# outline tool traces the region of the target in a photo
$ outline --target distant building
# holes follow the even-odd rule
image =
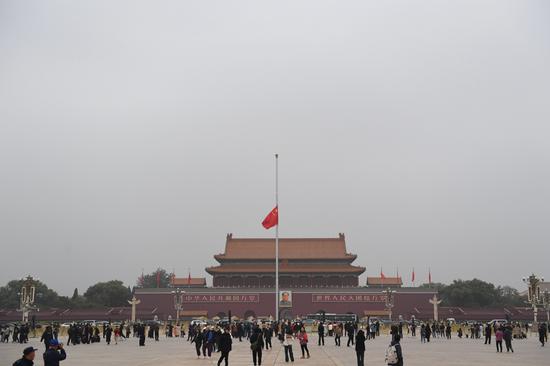
[[[358,256],[347,252],[344,233],[335,238],[280,238],[279,243],[279,283],[281,288],[355,287],[359,286],[359,276],[365,271],[364,267],[351,265]],[[265,238],[234,238],[231,233],[226,236],[225,253],[213,256],[220,265],[206,268],[207,272],[213,276],[213,287],[236,288],[263,288],[275,286],[275,239]]]
[[[203,288],[207,287],[206,278],[202,277],[189,277],[183,278],[173,277],[170,282],[171,287],[186,288],[186,287],[193,288]]]
[[[401,277],[367,277],[367,287],[392,288],[398,288],[402,287],[403,283]]]

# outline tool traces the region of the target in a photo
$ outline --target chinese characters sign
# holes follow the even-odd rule
[[[378,294],[312,294],[312,302],[317,303],[330,303],[335,302],[354,303],[358,302],[381,303],[385,303],[386,299],[386,295]]]
[[[259,303],[259,294],[190,294],[182,296],[182,302],[185,303]]]

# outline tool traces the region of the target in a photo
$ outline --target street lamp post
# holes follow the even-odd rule
[[[533,309],[533,318],[534,316],[533,324],[533,328],[537,330],[538,324],[537,326],[538,306],[542,302],[542,297],[540,291],[540,283],[544,282],[544,278],[539,278],[533,274],[527,278],[523,278],[523,282],[527,284],[528,288],[528,301],[531,305]]]
[[[28,322],[29,316],[30,311],[37,309],[35,305],[35,299],[37,295],[36,290],[36,280],[30,275],[23,279],[23,283],[20,291],[18,294],[20,297],[20,310],[22,313],[22,320],[24,323]]]
[[[386,295],[385,304],[385,306],[388,312],[390,323],[392,320],[392,309],[394,306],[394,295],[396,291],[388,287],[383,293]]]
[[[185,292],[185,291],[179,288],[174,289],[176,290],[171,291],[172,294],[174,294],[174,304],[176,312],[176,324],[178,324],[179,323],[180,311],[182,311],[182,297]]]

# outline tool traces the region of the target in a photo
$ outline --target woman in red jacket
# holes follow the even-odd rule
[[[310,358],[310,356],[308,348],[308,336],[304,327],[302,327],[299,334],[298,335],[298,341],[299,339],[302,355],[302,359],[306,358],[304,353],[307,353],[307,358]]]

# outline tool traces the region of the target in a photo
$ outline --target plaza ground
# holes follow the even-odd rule
[[[406,336],[402,343],[406,366],[441,365],[445,366],[466,365],[496,365],[503,366],[512,365],[533,366],[550,365],[550,346],[542,348],[533,334],[528,340],[518,340],[513,342],[515,353],[496,353],[495,345],[485,346],[482,340],[459,339],[455,337],[451,340],[435,339],[428,344],[421,344],[419,339]],[[66,347],[69,358],[61,363],[65,366],[74,365],[82,366],[113,365],[143,366],[162,365],[168,366],[185,365],[215,365],[220,354],[214,353],[212,359],[197,359],[194,346],[185,340],[176,338],[162,338],[158,343],[147,339],[145,347],[139,347],[137,337],[108,346],[104,343]],[[335,347],[333,338],[327,337],[324,348],[317,346],[317,335],[310,335],[310,359],[300,359],[301,355],[298,343],[293,346],[296,365],[336,366],[356,364],[354,348],[346,348],[347,338],[342,338],[342,347]],[[389,341],[389,336],[385,335],[366,343],[365,365],[384,365],[384,353]],[[230,356],[230,365],[252,365],[249,343],[236,340]],[[8,366],[19,357],[25,345],[0,343],[0,365]],[[263,365],[285,365],[283,347],[274,339],[274,350],[264,351]],[[39,358],[44,347],[37,339],[31,339],[30,344],[39,348],[36,365],[44,364]]]

